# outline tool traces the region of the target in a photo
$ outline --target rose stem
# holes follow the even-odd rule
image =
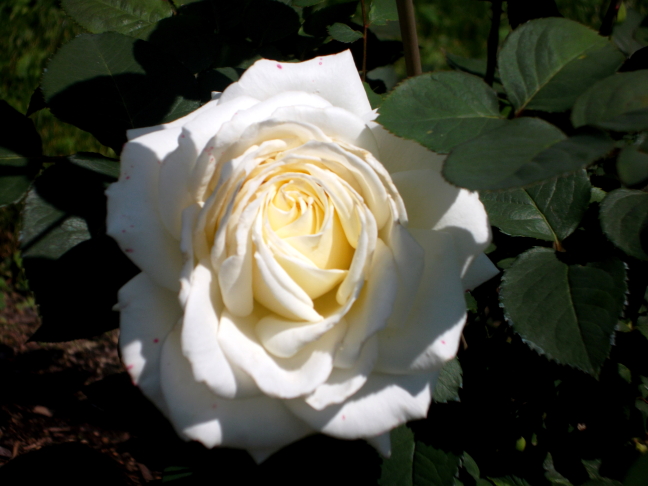
[[[366,74],[367,46],[368,34],[367,36],[368,26],[366,11],[365,0],[360,0],[362,17],[363,25],[363,46],[362,69],[362,81],[366,83]]]
[[[599,35],[609,37],[612,33],[614,21],[616,18],[621,4],[621,0],[612,0],[609,5],[607,10],[603,18],[601,28],[600,26]]]
[[[487,67],[484,80],[489,86],[493,86],[495,70],[497,61],[497,53],[499,41],[499,32],[502,9],[502,0],[492,0],[492,18],[490,30],[487,43]]]
[[[413,0],[397,0],[397,8],[406,64],[406,68],[408,77],[420,75],[422,72],[416,28],[415,13],[414,14]]]

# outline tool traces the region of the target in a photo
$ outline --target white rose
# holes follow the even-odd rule
[[[448,185],[440,175],[442,158],[414,143],[397,138],[378,126],[349,51],[300,63],[259,60],[217,98],[175,123],[131,131],[122,155],[120,180],[108,189],[108,232],[142,272],[120,289],[118,306],[121,313],[121,353],[133,380],[170,420],[181,437],[212,447],[219,445],[247,449],[258,462],[287,444],[317,432],[344,439],[365,438],[385,455],[390,451],[389,430],[407,421],[426,417],[439,368],[456,354],[466,314],[464,293],[497,273],[483,252],[490,238],[487,216],[476,194]]]

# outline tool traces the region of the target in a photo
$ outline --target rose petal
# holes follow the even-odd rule
[[[444,180],[440,174],[432,170],[418,170],[397,173],[393,175],[394,182],[403,196],[407,209],[410,228],[418,228],[442,230],[453,235],[456,243],[456,250],[462,277],[466,272],[468,267],[475,257],[484,251],[491,239],[490,227],[486,213],[477,193],[453,187]]]
[[[369,125],[378,144],[380,154],[379,160],[392,176],[396,173],[403,171],[427,169],[431,169],[440,172],[444,160],[447,156],[438,154],[429,150],[415,142],[397,137],[386,130],[378,124],[373,123]]]
[[[332,372],[327,381],[316,388],[313,393],[306,397],[306,403],[317,410],[322,410],[327,407],[332,405],[341,403],[354,394],[365,384],[373,368],[378,356],[378,345],[377,338],[371,337],[364,344],[353,366],[347,369],[335,368]]]
[[[162,410],[166,411],[166,403],[162,394],[159,369],[162,344],[182,314],[182,310],[174,293],[154,283],[146,273],[140,273],[123,286],[118,293],[120,316],[120,337],[119,341],[122,359],[133,381],[152,402]]]
[[[332,436],[344,439],[352,439],[378,436],[408,421],[426,417],[431,398],[431,391],[439,373],[410,375],[393,375],[372,373],[363,387],[344,403],[328,407],[320,411],[313,408],[302,398],[287,401],[286,405],[296,415],[316,430]]]
[[[350,325],[342,343],[335,356],[335,366],[339,368],[350,368],[355,367],[364,344],[368,338],[385,327],[391,315],[398,288],[395,262],[391,250],[378,238],[366,284],[362,290],[358,299],[351,308],[346,317]]]
[[[238,398],[259,395],[259,391],[251,377],[238,368],[230,364],[223,352],[218,341],[218,329],[219,325],[217,312],[221,312],[224,308],[218,287],[213,278],[211,270],[204,264],[208,262],[202,262],[195,267],[191,278],[190,289],[183,315],[181,337],[183,354],[190,362],[195,382],[204,382],[213,393],[223,398]]]
[[[311,60],[299,63],[279,63],[275,61],[259,60],[245,72],[238,82],[231,85],[222,93],[221,100],[225,101],[244,95],[252,96],[260,100],[264,100],[279,93],[287,91],[302,91],[316,94],[329,101],[333,105],[343,108],[358,116],[366,115],[372,111],[351,54],[348,50],[335,55],[319,57]],[[340,86],[340,80],[344,80],[343,90]]]
[[[500,271],[491,261],[487,255],[480,253],[472,262],[462,278],[464,289],[469,290],[473,289],[497,275]]]
[[[222,348],[229,360],[249,374],[265,394],[278,398],[292,398],[310,393],[328,378],[333,368],[333,356],[346,330],[345,322],[340,322],[318,340],[304,347],[300,352],[289,358],[278,358],[271,355],[263,348],[255,334],[254,329],[259,319],[254,315],[246,317],[236,317],[225,311],[221,317],[219,329],[219,338]]]
[[[178,241],[168,232],[160,220],[158,209],[158,180],[161,160],[177,146],[177,138],[180,133],[180,128],[171,128],[142,136],[126,144],[121,156],[121,172],[119,181],[111,185],[106,192],[108,200],[107,233],[116,240],[129,258],[158,284],[175,291],[180,290],[179,277],[183,261]]]
[[[189,440],[198,440],[207,447],[213,447],[219,445],[234,447],[258,449],[277,448],[282,447],[311,433],[311,429],[287,410],[281,401],[264,396],[231,400],[221,398],[213,394],[206,385],[195,381],[188,360],[182,355],[180,339],[180,327],[176,326],[165,342],[162,352],[160,378],[171,421],[179,435]]]
[[[457,260],[453,253],[454,242],[452,236],[443,232],[431,230],[409,230],[425,251],[425,267],[421,282],[411,313],[403,318],[405,322],[398,328],[388,327],[378,333],[380,348],[376,371],[391,373],[409,373],[427,371],[438,369],[447,361],[455,356],[466,316],[466,308]]]
[[[159,193],[165,196],[159,199],[159,213],[162,221],[169,232],[175,237],[179,239],[181,224],[181,214],[183,209],[197,201],[191,191],[190,180],[198,176],[192,174],[196,168],[196,162],[200,154],[225,122],[229,121],[237,111],[247,109],[259,102],[250,97],[241,97],[229,103],[219,104],[212,102],[208,104],[210,108],[203,111],[182,127],[182,132],[178,140],[178,147],[164,159],[160,170],[159,183]]]

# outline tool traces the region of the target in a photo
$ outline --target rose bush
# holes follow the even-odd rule
[[[440,176],[442,158],[414,143],[397,138],[378,126],[349,51],[296,64],[260,60],[212,101],[186,117],[169,124],[131,131],[122,155],[120,180],[108,189],[108,232],[142,272],[120,289],[121,355],[135,383],[166,415],[183,438],[197,440],[209,447],[220,445],[247,449],[258,460],[301,437],[318,432],[345,439],[366,438],[383,453],[389,453],[389,430],[407,421],[425,417],[440,367],[455,356],[466,315],[464,293],[497,273],[483,252],[490,239],[487,216],[476,194],[449,185]]]

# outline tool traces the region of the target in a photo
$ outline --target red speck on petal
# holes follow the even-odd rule
[[[131,364],[127,366],[127,369],[130,370],[132,369],[134,365],[132,364]]]
[[[126,229],[124,229],[120,232],[125,233],[126,233]]]
[[[154,338],[153,340],[154,341],[152,342],[157,344],[159,341],[159,339],[158,338]]]
[[[131,248],[126,248],[124,251],[127,253],[131,253],[135,251]]]
[[[130,176],[126,176],[125,179],[128,180],[130,179]]]
[[[442,339],[441,344],[445,345],[447,343],[443,340]]]
[[[319,61],[319,65],[322,65],[324,63],[320,62]]]
[[[282,69],[282,66],[279,64],[278,64],[275,66],[279,69]]]
[[[341,418],[343,419],[341,420],[346,420],[346,416],[344,415],[343,414]]]
[[[215,402],[212,406],[212,409],[216,409],[217,408],[217,404]]]
[[[185,138],[185,136],[186,135],[182,134],[181,133],[180,138]]]
[[[134,228],[134,225],[130,225],[130,228]]]

